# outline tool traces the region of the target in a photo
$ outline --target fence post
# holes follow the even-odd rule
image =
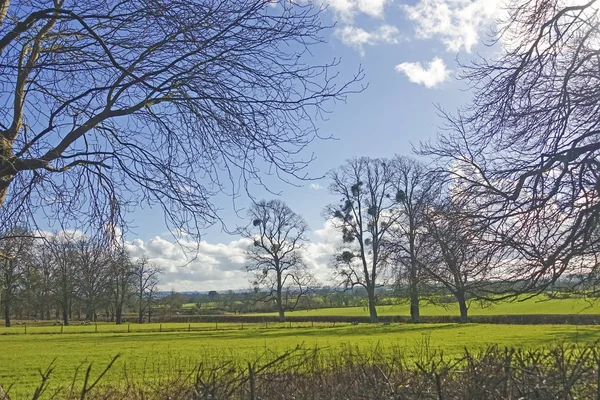
[[[163,333],[162,332],[162,323],[161,323],[159,328],[159,332]]]
[[[128,331],[126,332],[130,333],[130,323],[128,323]]]
[[[24,333],[27,334],[27,325],[24,325]]]
[[[314,328],[314,321],[311,321],[311,327]]]
[[[191,324],[188,323],[188,332],[191,332]]]
[[[98,333],[98,326],[96,321],[95,326],[95,333]]]
[[[64,325],[62,324],[61,324],[61,335],[63,332]]]
[[[219,322],[215,321],[215,330],[218,330],[218,323]]]
[[[250,400],[255,400],[255,376],[253,368],[251,364],[252,363],[248,363],[249,374],[250,392]]]
[[[293,322],[289,321],[289,328],[292,328],[292,323]]]
[[[244,329],[243,322],[242,320],[241,325],[241,330],[243,330]]]

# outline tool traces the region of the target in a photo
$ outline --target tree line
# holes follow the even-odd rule
[[[0,283],[2,287],[0,302],[2,306],[5,326],[11,327],[11,318],[48,320],[55,319],[58,324],[69,325],[72,320],[93,322],[103,317],[118,324],[122,324],[124,312],[128,309],[136,312],[138,323],[150,320],[157,300],[158,284],[162,270],[144,257],[134,260],[122,246],[109,246],[103,241],[78,234],[70,234],[36,235],[24,229],[16,229],[4,234],[5,239],[0,242],[0,249],[6,257],[0,258]]]

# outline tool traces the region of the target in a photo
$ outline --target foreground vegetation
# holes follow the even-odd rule
[[[27,390],[21,385],[5,387],[12,398],[117,399],[238,399],[346,399],[351,398],[374,399],[388,398],[401,399],[498,399],[599,398],[598,371],[600,364],[600,349],[596,343],[550,345],[537,348],[514,348],[490,346],[475,349],[466,347],[450,353],[439,351],[427,337],[411,347],[377,345],[371,348],[355,345],[333,346],[325,349],[307,346],[298,346],[276,353],[265,350],[248,358],[246,363],[224,358],[214,359],[204,358],[180,363],[173,357],[155,359],[150,363],[132,363],[132,358],[116,356],[102,361],[98,357],[95,370],[82,363],[66,377],[59,363],[51,363],[49,368],[40,370],[40,374]]]
[[[591,343],[600,339],[600,330],[591,326],[574,327],[566,325],[518,326],[504,325],[462,324],[409,325],[405,324],[352,326],[289,328],[289,324],[280,324],[278,329],[244,329],[196,332],[96,334],[42,335],[0,335],[0,384],[5,388],[12,386],[11,391],[20,398],[33,392],[40,379],[38,369],[44,369],[54,361],[51,388],[71,382],[76,368],[82,375],[87,365],[93,364],[93,377],[117,354],[122,354],[106,377],[107,381],[115,385],[162,379],[178,374],[187,375],[199,365],[213,366],[226,362],[241,366],[261,357],[263,361],[281,354],[302,344],[307,349],[320,348],[335,354],[346,348],[354,348],[366,354],[393,355],[415,360],[422,356],[423,351],[443,350],[444,355],[459,356],[467,347],[471,352],[492,345],[531,349],[561,343]]]

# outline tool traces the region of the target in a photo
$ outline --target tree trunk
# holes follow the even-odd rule
[[[116,306],[115,313],[115,322],[117,325],[122,324],[122,305],[120,304]]]
[[[460,323],[464,323],[468,322],[468,310],[465,298],[465,294],[464,293],[460,293],[456,295],[459,304],[460,314]]]
[[[143,303],[144,302],[143,295],[143,290],[141,289],[139,293],[139,302],[138,319],[138,323],[141,324],[143,323],[143,318],[144,314]]]
[[[370,322],[373,323],[377,323],[378,319],[376,307],[375,290],[374,288],[368,288],[368,296],[369,310]]]
[[[10,296],[9,294],[5,292],[5,296],[3,300],[4,302],[4,313],[5,327],[11,327],[10,310]]]
[[[284,307],[282,303],[282,295],[281,291],[278,291],[277,296],[277,303],[279,315],[279,322],[285,322],[286,318],[285,317],[285,311]]]
[[[418,287],[418,282],[414,265],[411,269],[410,286],[409,290],[410,292],[410,307],[411,323],[420,323],[420,311]]]
[[[67,301],[64,301],[62,313],[63,315],[63,324],[66,326],[70,325],[69,324],[69,313]]]

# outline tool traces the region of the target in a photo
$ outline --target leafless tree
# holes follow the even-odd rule
[[[285,322],[285,311],[294,309],[300,298],[306,294],[314,285],[314,279],[307,269],[302,252],[308,240],[307,236],[308,226],[302,217],[291,210],[286,204],[279,200],[256,202],[247,213],[252,224],[243,231],[243,236],[253,241],[246,252],[247,263],[245,270],[253,274],[253,286],[258,289],[261,299],[265,301],[274,301],[278,309],[280,322]]]
[[[75,241],[74,246],[75,254],[77,265],[77,284],[79,296],[85,305],[85,314],[86,320],[93,321],[97,320],[97,314],[98,304],[101,298],[106,295],[110,276],[110,260],[102,242],[93,238],[84,237]]]
[[[2,236],[4,240],[0,240],[0,250],[4,256],[0,260],[0,280],[5,326],[11,327],[11,312],[17,301],[17,295],[23,283],[23,278],[27,268],[27,264],[31,264],[31,255],[32,239],[27,229],[17,228],[9,232],[7,232]]]
[[[160,276],[164,272],[161,268],[149,262],[147,256],[143,256],[133,264],[133,276],[135,283],[134,282],[137,297],[138,319],[138,323],[143,323],[144,319],[144,315],[152,303],[152,297],[156,291]],[[150,314],[148,314],[148,319],[150,323]]]
[[[454,196],[463,196],[471,206],[469,213],[486,222],[498,243],[511,248],[513,261],[497,278],[516,283],[507,295],[522,291],[537,292],[554,284],[563,275],[595,276],[600,236],[596,234],[600,207],[600,112],[598,44],[600,40],[599,2],[595,0],[569,4],[561,0],[527,0],[516,3],[497,36],[504,53],[495,59],[484,59],[465,67],[462,77],[474,88],[474,99],[456,115],[444,114],[448,123],[438,142],[423,146],[422,153],[437,156],[461,190]]]
[[[108,284],[111,302],[113,306],[115,324],[121,324],[123,321],[123,314],[124,306],[133,293],[133,288],[135,284],[135,271],[129,255],[124,248],[119,246],[110,251],[109,272]]]
[[[386,246],[393,226],[398,220],[400,216],[396,198],[397,194],[392,183],[392,169],[387,160],[363,158],[353,158],[343,165],[330,173],[331,184],[329,188],[330,193],[341,197],[341,203],[329,205],[325,211],[326,216],[332,220],[335,227],[339,229],[344,243],[336,260],[336,272],[347,288],[362,286],[367,291],[368,297],[370,320],[377,323],[376,298],[376,288],[383,282],[391,260],[390,246]]]
[[[419,322],[420,316],[419,304],[421,295],[422,265],[430,262],[427,257],[430,253],[426,250],[427,242],[427,212],[439,199],[442,183],[441,177],[416,159],[397,155],[391,162],[392,174],[392,185],[394,189],[400,216],[391,228],[389,241],[392,248],[396,279],[402,284],[407,283],[411,318],[413,323]]]
[[[484,230],[468,217],[452,199],[446,198],[426,210],[426,226],[427,232],[425,244],[428,262],[421,264],[424,272],[433,282],[452,294],[458,303],[461,323],[467,322],[468,314],[468,300],[485,297],[486,289],[490,284],[489,277],[493,275],[495,268],[501,268],[501,258],[493,246],[486,242]]]
[[[304,177],[303,169],[311,159],[303,159],[300,152],[318,136],[314,124],[329,100],[344,100],[347,94],[360,89],[361,71],[345,80],[337,74],[338,61],[316,65],[310,50],[321,42],[327,29],[320,20],[322,8],[306,2],[250,0],[39,0],[0,0],[0,190],[0,227],[19,218],[34,221],[39,214],[65,228],[88,230],[124,225],[123,212],[143,202],[163,208],[168,224],[191,234],[219,219],[211,197],[220,191],[235,196],[250,181],[261,183],[266,168],[284,179]]]
[[[77,267],[77,257],[75,243],[76,237],[80,234],[77,232],[63,232],[56,233],[44,240],[44,244],[48,247],[49,251],[52,255],[54,281],[53,286],[54,296],[57,302],[57,306],[62,315],[62,322],[65,326],[70,324],[73,301],[77,294],[77,278],[78,274]]]

